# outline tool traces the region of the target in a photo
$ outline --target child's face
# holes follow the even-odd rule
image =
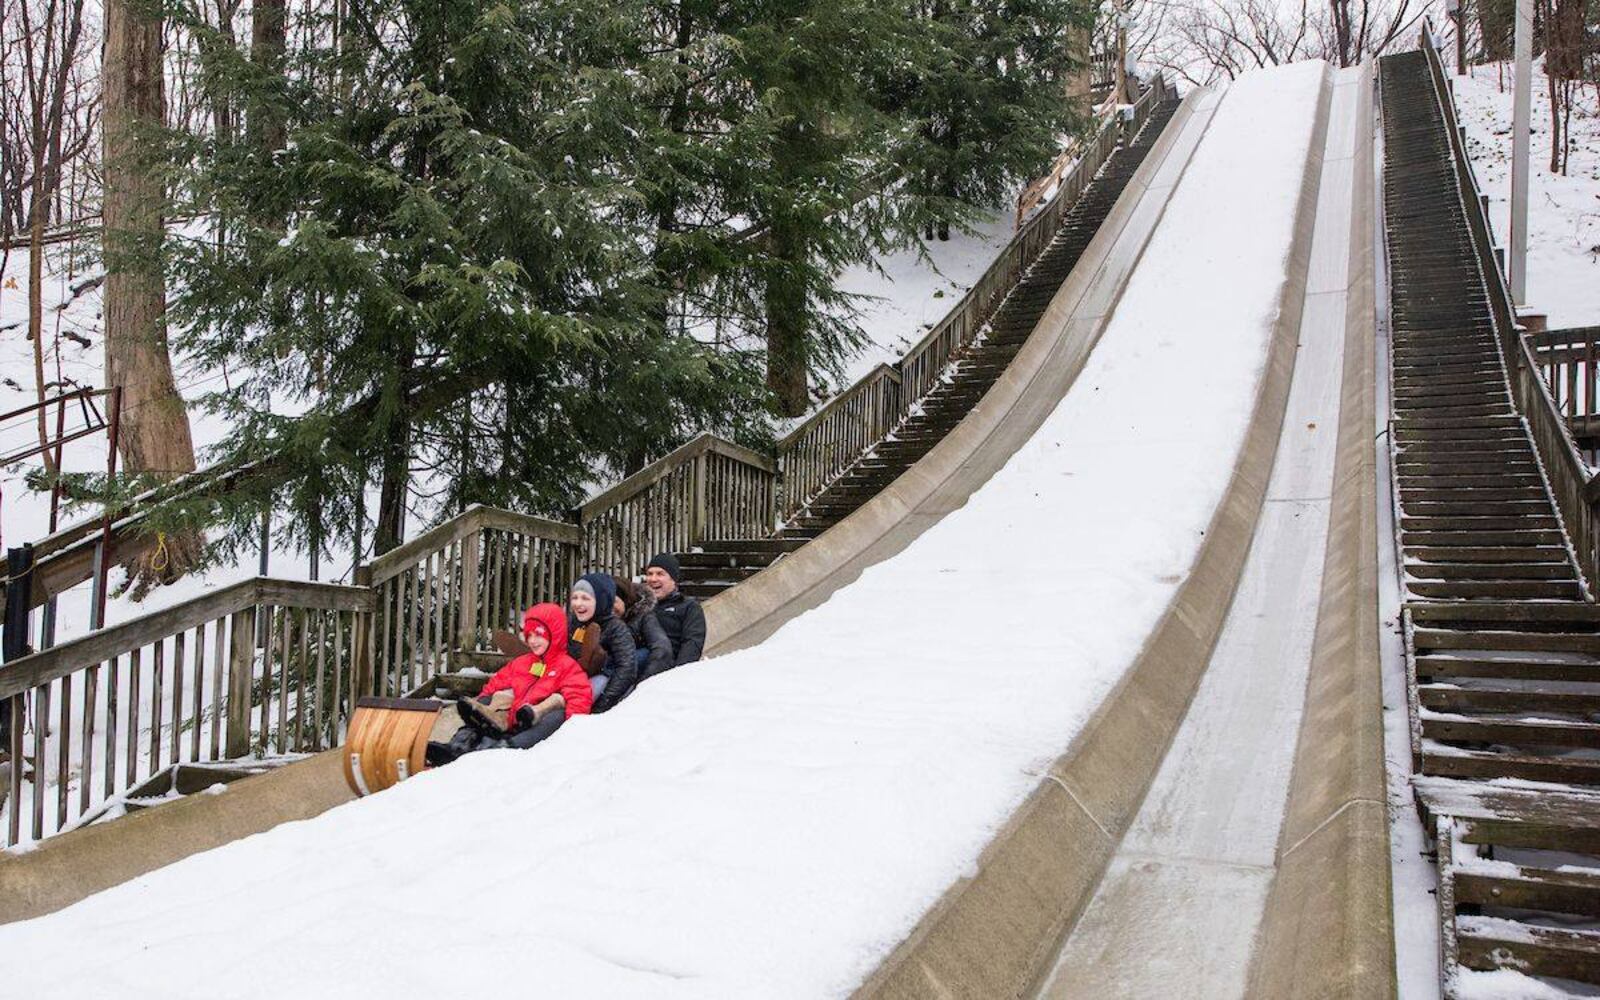
[[[626,612],[626,607],[623,599],[619,596],[613,600],[613,615],[620,618],[624,616]]]
[[[586,622],[592,619],[595,611],[595,597],[591,594],[579,591],[574,591],[569,596],[569,606],[576,618],[581,622]]]
[[[549,645],[549,641],[547,637],[536,632],[529,634],[526,638],[526,643],[530,651],[536,656],[541,656],[548,651]]]

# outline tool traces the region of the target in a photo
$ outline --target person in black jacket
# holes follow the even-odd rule
[[[612,707],[630,692],[638,677],[635,646],[630,628],[614,615],[615,586],[609,573],[588,573],[571,586],[568,603],[569,652],[591,678],[594,695],[593,713],[600,713]]]
[[[682,593],[677,587],[681,572],[678,560],[670,553],[660,553],[651,558],[645,570],[645,584],[656,597],[655,614],[673,649],[673,665],[677,666],[696,661],[702,657],[707,635],[704,613],[697,600]]]
[[[650,589],[619,576],[612,576],[617,589],[615,613],[631,630],[637,650],[636,656],[639,672],[636,684],[674,667],[672,646],[654,613],[655,598]]]

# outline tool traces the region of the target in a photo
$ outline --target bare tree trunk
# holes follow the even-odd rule
[[[1549,91],[1551,118],[1551,145],[1550,168],[1552,173],[1565,173],[1565,153],[1570,140],[1566,127],[1573,93],[1572,81],[1582,79],[1585,72],[1587,51],[1586,0],[1552,0],[1546,11],[1547,23],[1546,71]]]
[[[1347,68],[1351,63],[1352,41],[1352,28],[1350,14],[1350,0],[1330,0],[1330,11],[1334,30],[1336,54],[1341,68]]]
[[[160,20],[139,16],[127,0],[106,0],[103,74],[103,213],[107,275],[104,287],[106,383],[123,387],[119,453],[128,472],[173,476],[195,470],[195,454],[185,405],[174,383],[165,323],[165,286],[158,253],[163,235],[164,187],[150,140],[142,131],[161,127],[165,113]],[[135,594],[142,593],[153,581],[170,582],[195,564],[203,542],[198,533],[165,540],[135,568]]]
[[[1547,79],[1551,121],[1551,142],[1549,168],[1551,173],[1562,173],[1562,151],[1564,143],[1563,136],[1562,97],[1563,97],[1561,81],[1552,73],[1547,73]]]
[[[53,476],[56,472],[54,459],[49,443],[46,408],[43,404],[47,396],[44,363],[42,311],[42,284],[45,201],[40,165],[36,164],[34,177],[29,246],[29,310],[28,337],[32,341],[37,401],[40,405],[37,414],[37,431],[44,466],[47,473]]]

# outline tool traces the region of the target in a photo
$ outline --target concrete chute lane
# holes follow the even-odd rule
[[[1277,871],[1280,840],[1321,611],[1343,396],[1362,391],[1361,383],[1344,386],[1347,317],[1356,316],[1352,338],[1370,337],[1370,283],[1358,297],[1351,250],[1369,237],[1370,218],[1354,210],[1371,182],[1370,67],[1335,73],[1295,369],[1273,470],[1244,571],[1210,664],[1154,783],[1094,897],[1074,929],[1041,995],[1047,998],[1174,995],[1233,997],[1246,993],[1252,951]],[[1385,965],[1381,928],[1376,966]],[[1349,372],[1358,381],[1370,372]]]

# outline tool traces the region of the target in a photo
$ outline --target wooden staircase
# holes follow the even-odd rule
[[[1403,557],[1404,624],[1416,798],[1439,853],[1442,984],[1448,997],[1463,991],[1463,971],[1510,969],[1549,980],[1600,984],[1600,934],[1574,924],[1600,920],[1600,608],[1591,602],[1527,422],[1514,403],[1502,328],[1467,211],[1480,209],[1475,186],[1463,184],[1452,120],[1441,98],[1441,76],[1428,51],[1386,57],[1381,61],[1386,221],[1391,287],[1393,413],[1391,449],[1399,546]]]
[[[983,333],[954,361],[948,372],[883,440],[848,467],[797,512],[775,535],[769,538],[704,543],[701,551],[679,556],[684,572],[680,588],[693,597],[708,598],[751,576],[843,520],[873,498],[935,447],[988,392],[1019,352],[1178,107],[1175,99],[1158,105],[1132,141],[1116,151],[1070,211],[1056,236],[1001,304]]]

